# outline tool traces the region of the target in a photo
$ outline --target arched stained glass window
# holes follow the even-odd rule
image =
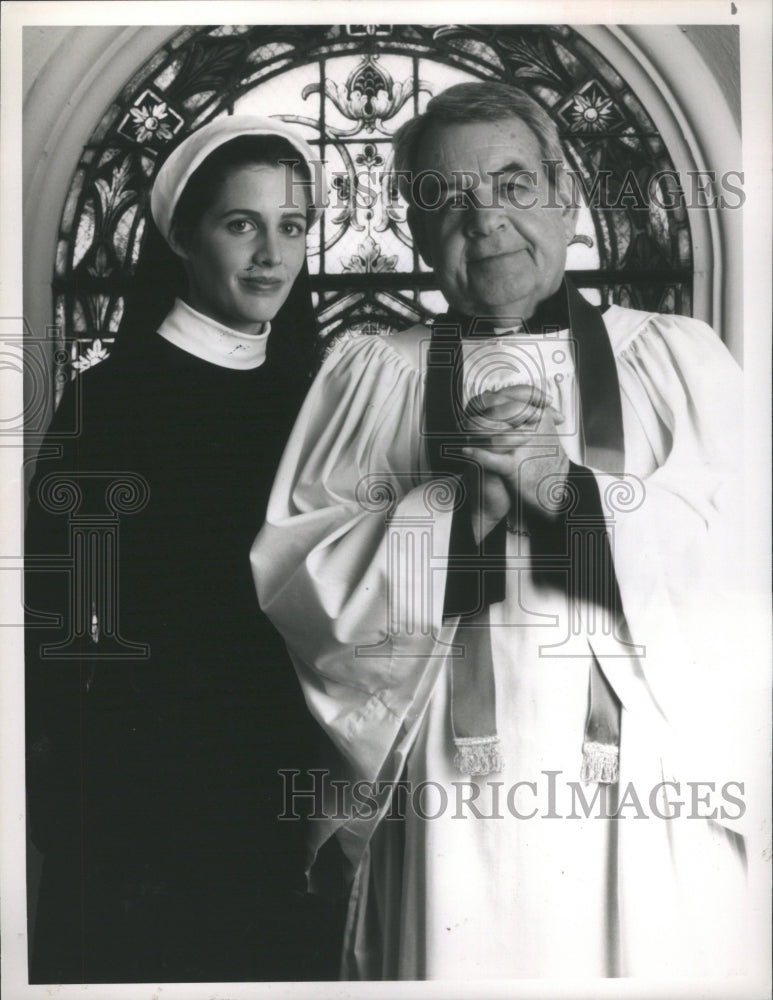
[[[575,243],[569,248],[568,269],[589,299],[666,312],[691,313],[692,252],[690,232],[671,158],[646,109],[614,69],[578,32],[568,26],[413,26],[409,25],[263,26],[183,28],[138,71],[106,111],[82,153],[62,214],[54,280],[55,316],[68,346],[72,374],[102,360],[115,336],[142,243],[153,179],[166,149],[215,116],[243,112],[275,116],[295,124],[325,160],[332,180],[330,205],[321,225],[309,236],[310,269],[322,335],[329,338],[354,327],[373,333],[400,328],[446,309],[433,277],[419,258],[405,223],[405,205],[386,195],[394,130],[424,107],[433,94],[456,82],[491,78],[512,82],[529,92],[557,122],[577,187],[584,200]]]

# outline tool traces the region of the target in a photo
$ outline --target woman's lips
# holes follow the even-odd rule
[[[243,275],[239,277],[241,282],[248,290],[259,292],[265,292],[274,291],[283,286],[284,282],[281,278],[273,278],[247,275]]]

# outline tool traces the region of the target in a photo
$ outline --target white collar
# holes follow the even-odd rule
[[[260,367],[266,359],[266,346],[270,330],[270,323],[264,323],[262,333],[255,335],[240,333],[195,310],[181,299],[177,298],[173,307],[158,329],[159,335],[181,349],[203,360],[225,368],[240,370],[248,370]]]
[[[514,335],[522,333],[524,328],[523,323],[519,323],[505,327],[494,327],[492,332],[495,337],[500,337],[510,335]]]
[[[492,335],[495,337],[504,337],[508,336],[512,337],[519,336],[523,336],[533,340],[535,334],[527,331],[523,323],[519,324],[505,328],[493,328]],[[568,327],[563,327],[559,330],[551,330],[549,336],[554,336],[559,333],[567,331]]]

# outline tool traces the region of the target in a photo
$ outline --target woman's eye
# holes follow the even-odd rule
[[[297,222],[282,223],[281,230],[284,234],[292,236],[304,235],[306,231],[305,225]]]
[[[233,219],[228,224],[229,231],[239,234],[247,232],[254,226],[251,221],[247,219]]]

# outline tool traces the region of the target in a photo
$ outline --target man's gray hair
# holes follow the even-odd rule
[[[525,92],[508,84],[494,81],[482,81],[451,86],[431,99],[425,111],[399,128],[393,139],[394,163],[400,192],[411,208],[415,208],[411,194],[422,142],[427,132],[433,126],[485,121],[502,121],[511,118],[519,119],[529,126],[537,139],[543,160],[565,162],[557,127],[555,123],[543,108]]]

